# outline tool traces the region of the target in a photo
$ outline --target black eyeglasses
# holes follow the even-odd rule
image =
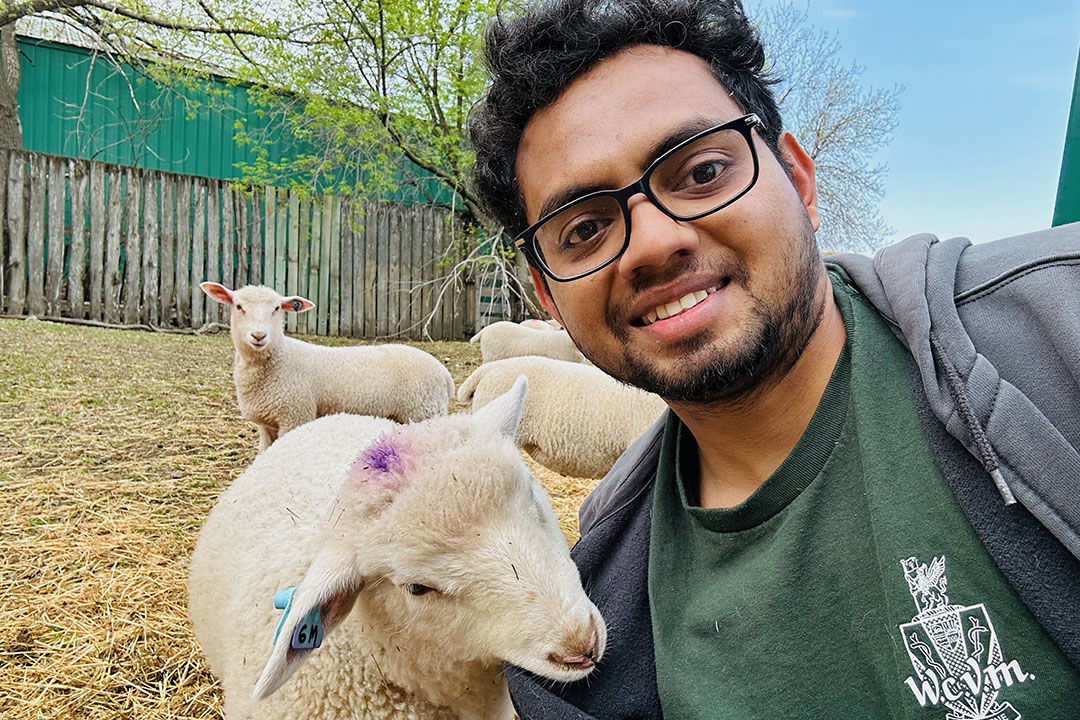
[[[541,218],[513,241],[533,264],[554,280],[564,282],[587,276],[614,262],[628,248],[630,237],[630,215],[627,200],[641,192],[662,212],[676,221],[692,221],[713,213],[735,202],[753,186],[759,175],[759,165],[751,131],[763,124],[755,114],[748,115],[703,131],[682,142],[656,159],[638,180],[620,189],[594,192],[572,201]]]

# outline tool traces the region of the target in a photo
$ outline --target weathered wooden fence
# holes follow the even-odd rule
[[[314,311],[288,317],[289,332],[362,337],[420,337],[425,327],[431,339],[459,339],[472,333],[477,323],[477,288],[469,281],[442,286],[448,265],[459,257],[450,211],[422,206],[401,206],[337,196],[308,196],[282,188],[264,187],[237,189],[222,181],[24,152],[0,151],[0,307],[6,315],[74,318],[114,324],[143,324],[160,327],[198,328],[209,322],[227,322],[228,310],[205,297],[198,285],[210,279],[234,288],[248,283],[269,285],[284,295],[305,295],[317,305]]]

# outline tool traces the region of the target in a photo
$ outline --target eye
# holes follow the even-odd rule
[[[239,312],[243,313],[244,311],[243,307],[239,304],[235,304],[235,307]]]
[[[435,588],[417,583],[410,583],[405,586],[405,588],[412,596],[421,596],[433,592],[437,592]]]
[[[272,314],[276,314],[280,309],[280,307],[275,307],[272,312]]]
[[[562,234],[560,245],[560,249],[572,249],[579,248],[602,238],[606,230],[613,222],[606,218],[584,217],[574,221],[567,225]]]

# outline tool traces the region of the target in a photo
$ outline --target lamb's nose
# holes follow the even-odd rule
[[[594,667],[596,662],[599,642],[599,636],[594,623],[589,641],[585,646],[581,648],[579,654],[571,655],[563,655],[558,653],[554,653],[549,654],[548,659],[551,663],[566,665],[576,669],[588,669]],[[572,648],[569,652],[573,652]]]
[[[251,332],[251,338],[257,342],[261,342],[266,336],[266,332]]]

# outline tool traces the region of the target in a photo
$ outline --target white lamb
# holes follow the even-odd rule
[[[603,477],[620,454],[657,419],[667,406],[660,397],[620,383],[593,366],[566,362],[543,357],[517,357],[482,364],[461,385],[458,392],[458,403],[472,402],[473,410],[483,407],[511,386],[520,374],[529,377],[529,388],[517,437],[519,445],[539,463],[557,472],[574,477]]]
[[[302,312],[315,306],[302,296],[283,297],[267,286],[248,286],[232,291],[219,283],[205,282],[200,286],[212,299],[231,306],[230,327],[235,350],[233,374],[241,416],[258,424],[261,452],[283,434],[320,416],[343,412],[383,417],[404,423],[445,415],[455,388],[450,373],[435,357],[411,346],[391,344],[367,346],[331,347],[316,345],[285,336],[283,328],[283,312]]]
[[[306,718],[314,720],[407,718],[490,719],[514,716],[501,672],[504,660],[559,683],[584,678],[601,658],[607,637],[603,619],[585,594],[546,494],[524,466],[513,440],[526,385],[524,378],[510,392],[474,415],[458,414],[405,426],[370,417],[336,415],[317,420],[285,435],[254,462],[222,495],[201,532],[190,564],[188,611],[206,659],[225,690],[225,719]],[[276,590],[297,586],[276,637],[281,612],[273,606]],[[313,636],[324,642],[312,651]],[[318,624],[309,616],[318,607]]]
[[[470,339],[470,343],[480,343],[482,362],[486,363],[512,357],[527,356],[542,356],[569,362],[584,363],[585,359],[568,335],[565,330],[549,331],[542,331],[516,323],[507,321],[499,321],[484,327]]]

